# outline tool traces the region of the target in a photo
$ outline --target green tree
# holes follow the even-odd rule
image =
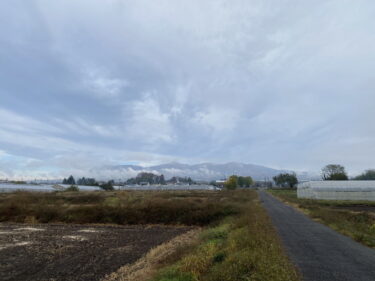
[[[67,179],[66,180],[64,177],[63,184],[75,185],[76,183],[74,178],[72,175]]]
[[[284,187],[294,188],[298,183],[298,181],[297,177],[295,173],[282,173],[274,177],[273,178],[277,186]]]
[[[78,185],[93,186],[97,185],[97,183],[95,179],[93,178],[87,178],[83,177],[79,179],[78,178],[77,183]]]
[[[235,175],[231,175],[233,176],[230,176],[226,182],[225,181],[224,187],[229,190],[233,190],[237,188],[238,186],[238,177]]]
[[[238,186],[241,187],[250,187],[253,183],[253,179],[249,176],[245,177],[239,176],[238,179]]]
[[[106,191],[110,191],[114,190],[113,184],[114,186],[114,181],[112,180],[109,181],[98,186],[101,188]]]
[[[156,175],[152,173],[145,172],[141,172],[134,178],[129,179],[127,180],[127,184],[138,184],[146,182],[146,183],[153,184],[166,184],[166,182],[164,176],[165,175]]]
[[[166,181],[166,183],[170,183],[174,184],[179,183],[194,184],[194,181],[189,177],[177,177],[175,176]]]
[[[375,180],[375,170],[373,169],[368,169],[370,170],[366,170],[365,172],[358,176],[353,179],[355,180]]]
[[[166,183],[166,181],[163,174],[162,175],[161,174],[157,180],[156,180],[158,184],[160,184],[165,185]]]
[[[322,172],[322,179],[325,180],[348,180],[348,177],[344,167],[342,165],[334,164],[330,164],[323,167]]]

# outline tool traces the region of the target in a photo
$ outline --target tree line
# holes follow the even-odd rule
[[[141,172],[135,177],[131,178],[126,181],[126,184],[162,184],[160,185],[181,183],[186,184],[196,184],[190,177],[173,177],[166,181],[163,174],[159,175],[147,172]],[[321,176],[323,180],[350,180],[344,166],[337,164],[330,164],[323,167],[321,171]],[[105,190],[114,190],[114,181],[110,180],[106,182],[99,182],[94,179],[96,178],[86,178],[84,177],[80,178],[76,181],[72,175],[69,177],[63,179],[63,184],[72,185],[97,186]],[[233,175],[228,178],[224,184],[224,188],[231,190],[238,188],[244,188],[252,186],[254,183],[253,179],[249,176],[241,176]],[[295,188],[298,183],[298,179],[295,173],[281,173],[278,175],[273,177],[273,180],[278,187],[289,188]],[[375,169],[370,169],[365,171],[361,174],[351,179],[353,180],[375,180]]]
[[[349,177],[346,171],[344,166],[337,164],[330,164],[325,166],[322,170],[322,179],[325,180],[349,180]],[[351,178],[353,180],[375,180],[375,169],[368,169],[361,174],[355,177]]]
[[[187,184],[191,185],[197,183],[189,177],[173,177],[169,180],[165,180],[164,175],[157,175],[152,173],[144,172],[140,172],[136,177],[128,179],[125,184],[159,184],[163,185],[168,184],[176,184],[180,183]],[[71,174],[68,178],[63,178],[62,184],[71,185],[93,186],[97,186],[103,189],[108,190],[113,190],[114,181],[110,180],[106,182],[99,182],[94,178],[89,178],[83,177],[76,180]]]
[[[152,184],[159,184],[163,185],[168,184],[176,184],[180,183],[192,185],[190,184],[196,184],[195,180],[194,182],[190,177],[178,177],[174,176],[168,180],[166,180],[163,174],[159,175],[147,172],[140,172],[136,177],[128,179],[125,184],[145,184],[143,183]]]
[[[337,164],[328,164],[322,168],[321,173],[321,178],[326,181],[335,180],[349,180],[349,177],[344,166]],[[273,179],[276,185],[280,187],[284,187],[295,188],[298,183],[297,177],[295,173],[283,173],[273,177]],[[375,180],[375,169],[370,169],[355,177],[351,180]]]
[[[321,178],[326,181],[337,180],[349,180],[349,177],[346,171],[345,167],[339,164],[328,164],[322,168],[321,173]],[[276,185],[280,187],[284,187],[295,188],[298,183],[297,177],[295,173],[283,173],[273,177],[273,179]],[[355,177],[351,178],[351,180],[375,180],[375,169],[370,169],[365,171],[361,174]]]
[[[253,179],[249,176],[245,177],[241,176],[233,175],[231,176],[230,176],[224,184],[224,187],[229,190],[233,190],[239,187],[243,188],[248,187],[250,187],[254,183]]]
[[[72,175],[71,174],[68,178],[64,178],[62,182],[62,184],[65,184],[73,186],[77,185],[88,186],[97,186],[104,190],[114,190],[114,181],[112,180],[110,180],[106,182],[99,182],[94,179],[96,178],[86,178],[84,177],[80,178],[76,181]]]

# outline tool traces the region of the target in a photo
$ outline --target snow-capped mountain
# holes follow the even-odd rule
[[[123,165],[111,167],[111,170],[116,171],[117,176],[123,175],[123,177],[131,177],[142,171],[162,174],[167,178],[175,176],[186,177],[190,177],[195,180],[212,180],[225,178],[234,174],[242,176],[250,176],[257,180],[271,179],[274,176],[282,172],[287,172],[284,170],[279,170],[257,165],[232,162],[223,164],[205,163],[191,165],[174,162],[166,164],[158,165],[145,168],[140,166],[132,165]]]

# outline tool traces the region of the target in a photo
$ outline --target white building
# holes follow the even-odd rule
[[[338,200],[375,201],[375,181],[311,181],[298,184],[297,191],[297,197],[300,198],[318,199],[325,200]]]

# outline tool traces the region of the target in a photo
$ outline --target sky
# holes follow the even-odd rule
[[[1,0],[0,5],[0,177],[60,177],[75,172],[83,174],[95,167],[124,164],[150,165],[177,161],[185,163],[215,162],[222,163],[233,161],[299,171],[319,171],[324,164],[335,163],[343,164],[351,174],[375,167],[375,2],[371,0],[319,0],[313,1],[267,0],[58,0]]]

